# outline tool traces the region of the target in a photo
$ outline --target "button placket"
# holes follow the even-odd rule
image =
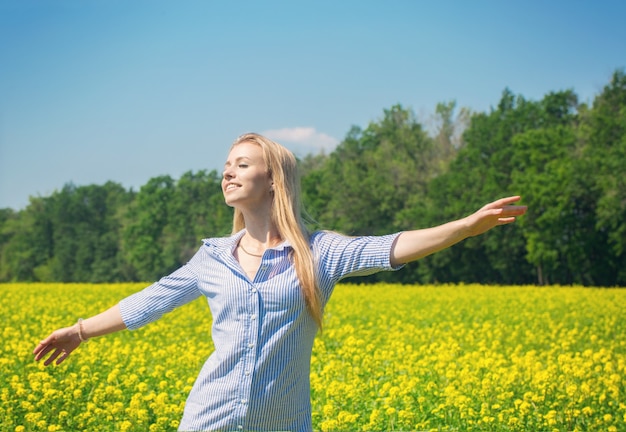
[[[247,280],[247,290],[245,310],[241,311],[244,315],[241,320],[245,322],[244,351],[241,364],[241,383],[238,404],[238,411],[241,416],[241,420],[238,426],[239,431],[246,428],[246,420],[252,388],[252,384],[259,351],[258,346],[262,321],[260,313],[261,307],[261,296],[258,286],[268,279],[268,274],[270,270],[272,260],[268,256],[264,256],[253,281]]]
[[[242,372],[241,380],[242,384],[239,402],[242,413],[246,413],[249,406],[248,402],[250,397],[254,370],[257,359],[257,348],[259,332],[259,325],[257,317],[259,312],[259,306],[260,302],[258,290],[253,284],[249,285],[246,306],[246,351],[243,357]]]

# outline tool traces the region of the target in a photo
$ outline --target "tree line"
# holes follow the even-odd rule
[[[626,73],[618,69],[591,104],[581,103],[573,90],[554,91],[534,102],[505,88],[498,104],[487,112],[457,111],[454,101],[436,106],[434,125],[427,130],[410,109],[397,105],[383,111],[382,117],[363,128],[353,126],[333,152],[306,156],[301,161],[303,196],[311,229],[331,229],[351,235],[376,235],[439,224],[467,215],[486,202],[505,195],[520,194],[530,209],[517,223],[468,240],[410,265],[401,272],[381,273],[365,279],[411,283],[580,284],[594,286],[626,286]],[[198,248],[203,237],[229,235],[233,213],[223,202],[218,171],[189,171],[177,180],[167,175],[150,179],[139,191],[127,190],[115,181],[100,185],[77,186],[71,183],[47,197],[32,197],[24,210],[0,209],[0,281],[114,282],[119,281],[152,281],[184,264]]]

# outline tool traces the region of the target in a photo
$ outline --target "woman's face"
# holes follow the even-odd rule
[[[273,183],[268,173],[261,147],[255,143],[244,142],[234,146],[231,150],[225,163],[222,182],[222,189],[226,204],[233,207],[253,209],[271,202],[272,196],[271,191]]]

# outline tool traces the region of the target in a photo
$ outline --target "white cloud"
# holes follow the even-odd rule
[[[287,128],[267,130],[261,133],[263,135],[291,149],[296,153],[318,153],[322,151],[327,153],[333,150],[339,142],[339,140],[329,135],[317,131],[312,127],[296,127],[292,128]]]

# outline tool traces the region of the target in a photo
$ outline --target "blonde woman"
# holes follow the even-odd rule
[[[187,399],[179,430],[275,430],[312,431],[309,376],[311,352],[315,335],[322,324],[323,310],[337,282],[343,278],[397,268],[497,226],[510,223],[526,212],[526,206],[512,206],[520,197],[504,198],[489,204],[468,217],[432,228],[372,237],[349,237],[330,232],[308,233],[302,221],[297,163],[292,153],[278,144],[260,135],[251,133],[239,137],[232,146],[224,167],[222,188],[226,204],[234,208],[233,234],[229,237],[205,239],[199,250],[186,265],[143,290],[126,298],[105,312],[56,331],[40,342],[34,351],[36,361],[46,357],[45,364],[61,363],[83,342],[91,338],[126,329],[136,329],[158,319],[164,314],[201,296],[206,296],[213,318],[212,333],[215,349],[204,365]]]

